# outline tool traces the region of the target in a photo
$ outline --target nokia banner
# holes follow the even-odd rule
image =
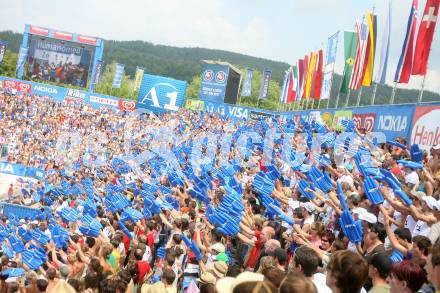
[[[185,81],[182,81],[164,77],[144,74],[139,91],[137,103],[137,108],[142,108],[150,110],[155,113],[159,114],[168,111],[177,111],[183,106],[187,84]]]

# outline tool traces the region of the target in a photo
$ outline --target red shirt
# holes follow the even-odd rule
[[[148,262],[146,261],[139,261],[138,260],[137,265],[139,271],[138,282],[139,285],[141,283],[145,275],[149,273],[151,269],[151,268]]]
[[[261,237],[260,239],[261,233],[261,232],[257,230],[255,233],[257,240],[254,247],[252,247],[252,250],[251,250],[248,262],[248,267],[253,268],[255,267],[255,263],[256,264],[262,249],[263,245],[261,242]]]

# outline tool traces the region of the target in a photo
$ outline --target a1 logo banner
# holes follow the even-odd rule
[[[182,81],[164,77],[144,74],[138,96],[137,104],[137,108],[142,108],[150,110],[155,113],[162,113],[168,111],[177,111],[183,106],[187,84],[185,81]]]

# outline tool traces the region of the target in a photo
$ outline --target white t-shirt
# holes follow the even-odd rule
[[[312,280],[316,287],[318,293],[330,293],[332,292],[330,288],[326,285],[326,276],[323,274],[321,273],[317,273],[313,275],[313,279]]]
[[[424,236],[428,236],[429,233],[431,229],[425,221],[419,220],[418,220],[413,230],[412,231],[412,237],[420,235]]]
[[[405,226],[403,227],[410,229],[408,230],[413,231],[415,227],[416,223],[416,222],[412,216],[410,215],[408,215],[405,222]]]

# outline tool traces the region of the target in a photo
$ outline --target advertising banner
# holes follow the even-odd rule
[[[144,69],[137,67],[136,70],[134,83],[134,87],[133,91],[138,91],[142,81],[142,78],[144,74]]]
[[[440,144],[440,105],[434,105],[430,106],[420,106],[416,107],[412,123],[411,137],[410,142],[412,144],[419,144],[420,147],[425,150],[428,150],[432,147]]]
[[[241,96],[243,97],[247,97],[251,96],[252,90],[252,86],[253,70],[251,69],[247,69],[246,77],[245,78],[242,89]]]
[[[272,71],[267,69],[263,72],[262,81],[259,98],[264,99],[266,99],[268,96],[270,83],[272,75]]]
[[[114,77],[112,84],[112,88],[120,88],[121,86],[122,78],[124,71],[124,65],[122,64],[117,64],[116,67]]]
[[[92,80],[92,84],[94,85],[98,84],[100,79],[103,67],[103,61],[97,61],[95,67],[95,71],[94,76]]]
[[[0,64],[2,63],[7,46],[8,43],[5,41],[0,40]]]
[[[225,94],[226,88],[229,72],[229,67],[225,65],[211,64],[205,64],[201,77],[200,93],[199,97],[201,100],[215,102],[220,103],[224,101]]]
[[[333,119],[333,126],[335,129],[342,130],[343,128],[340,123],[342,120],[351,119],[352,119],[352,111],[350,110],[337,110],[339,111],[335,111]]]
[[[138,95],[137,104],[137,108],[142,108],[150,110],[155,113],[163,113],[166,111],[177,111],[183,106],[184,102],[187,83],[184,81],[177,80],[160,76],[144,74]]]
[[[249,109],[247,108],[229,104],[221,103],[205,102],[205,111],[212,114],[218,114],[221,116],[225,116],[234,119],[248,119],[249,117]]]
[[[185,108],[190,110],[199,111],[203,111],[204,109],[204,101],[200,100],[188,99],[187,98]]]
[[[366,107],[364,111],[367,111],[371,113],[376,113],[374,132],[383,132],[388,140],[393,140],[399,137],[403,137],[408,138],[410,130],[412,118],[413,116],[415,105],[398,105],[390,107]]]

